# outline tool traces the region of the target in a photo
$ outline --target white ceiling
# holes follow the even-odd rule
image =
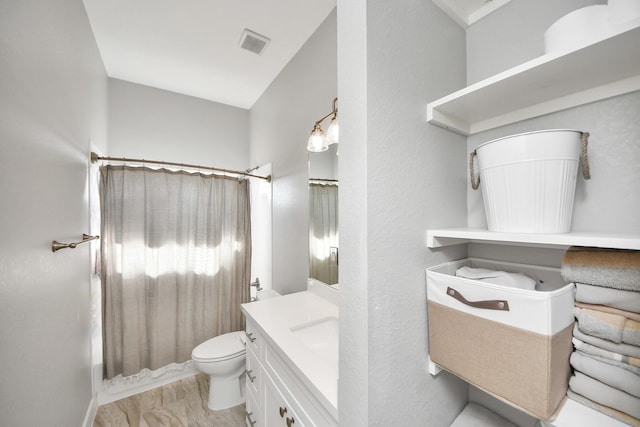
[[[336,5],[337,0],[101,0],[83,0],[108,76],[247,109],[253,105],[284,67],[314,32]],[[245,28],[272,39],[261,56],[242,49],[237,44]]]

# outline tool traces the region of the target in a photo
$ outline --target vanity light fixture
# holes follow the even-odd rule
[[[335,98],[333,102],[333,108],[331,112],[315,122],[313,129],[307,144],[307,150],[313,152],[319,152],[326,151],[329,145],[339,142],[339,131],[337,103],[338,98]],[[328,117],[332,116],[331,122],[327,130],[326,136],[322,129],[321,122],[328,118]]]

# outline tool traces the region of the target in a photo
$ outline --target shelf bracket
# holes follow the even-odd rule
[[[438,236],[431,232],[431,230],[427,230],[427,248],[436,248],[464,244],[470,243],[471,241],[470,239],[458,238],[446,237]]]
[[[428,355],[428,373],[435,377],[436,376],[441,372],[443,371],[443,369],[432,361]]]

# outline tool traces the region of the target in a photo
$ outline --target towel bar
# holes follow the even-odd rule
[[[76,248],[77,245],[93,240],[99,239],[99,236],[93,236],[85,234],[83,234],[82,237],[82,241],[71,243],[62,243],[55,240],[52,241],[52,252],[55,252],[61,249],[68,248]]]

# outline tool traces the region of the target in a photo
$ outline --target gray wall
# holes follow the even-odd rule
[[[239,108],[120,80],[109,79],[109,156],[141,158],[218,167],[227,169],[244,170],[249,167],[249,111]]]
[[[250,113],[251,145],[250,154],[251,164],[263,164],[271,162],[273,169],[273,288],[283,294],[299,291],[306,289],[308,276],[308,180],[306,143],[315,121],[331,111],[333,99],[337,96],[336,31],[336,14],[334,10],[325,20],[318,29],[283,70],[252,108]]]
[[[333,179],[338,179],[339,165],[339,144],[331,144],[329,149],[323,152],[309,153],[309,163],[308,172],[310,178]],[[326,120],[330,123],[330,118]],[[322,127],[325,131],[326,127]]]
[[[63,0],[52,2],[22,0],[0,2],[0,159],[0,196],[3,208],[0,224],[0,362],[0,412],[3,426],[81,426],[92,396],[91,382],[90,337],[91,315],[89,245],[52,253],[51,240],[76,241],[89,231],[88,196],[88,170],[90,143],[106,151],[107,81],[104,69],[81,0]]]
[[[544,33],[555,21],[571,11],[594,4],[607,4],[606,0],[512,0],[504,6],[469,27],[467,31],[467,82],[471,84],[518,65],[544,54]]]
[[[468,153],[481,143],[504,136],[541,129],[576,129],[590,132],[589,149],[589,159],[592,179],[586,182],[579,173],[577,184],[572,225],[572,231],[594,231],[627,232],[640,230],[640,154],[640,91],[625,95],[513,124],[481,133],[468,138]],[[496,73],[512,66],[514,59],[513,50],[518,48],[521,58],[531,59],[543,53],[542,36],[550,24],[571,10],[597,3],[591,0],[573,0],[569,2],[513,0],[508,5],[472,26],[467,33],[468,69],[471,75],[483,75],[486,69]],[[472,227],[486,227],[486,219],[480,191],[473,191],[468,184],[468,224]],[[499,49],[490,56],[487,49],[499,39],[508,39],[512,49]],[[519,22],[528,28],[520,32],[513,30]],[[533,39],[538,41],[534,44],[528,42]]]
[[[461,225],[466,222],[465,157],[465,138],[427,124],[425,118],[427,102],[465,85],[465,33],[431,1],[403,0],[399,2],[362,1],[338,1],[338,76],[341,105],[340,181],[341,299],[339,410],[340,424],[346,426],[449,425],[465,404],[468,393],[466,384],[445,373],[433,379],[427,372],[427,325],[425,275],[425,265],[465,256],[464,247],[428,254],[425,244],[425,232],[429,228]]]
[[[497,128],[469,137],[467,141],[467,152],[471,152],[481,143],[504,136],[536,130],[566,128],[590,131],[589,157],[592,180],[586,181],[578,176],[572,224],[572,231],[638,232],[640,228],[640,162],[640,121],[640,91]],[[602,4],[606,1],[574,0],[559,2],[552,0],[534,2],[526,0],[513,0],[508,4],[470,27],[467,32],[467,59],[468,81],[472,83],[544,54],[544,31],[556,20],[573,10],[594,4]],[[469,244],[469,256],[558,267],[565,250],[521,248],[482,244]],[[525,426],[534,425],[534,420],[486,395],[477,389],[471,387],[470,400],[478,401],[508,417],[519,425]],[[481,191],[472,191],[467,179],[468,209],[468,226],[486,228],[486,220]]]

